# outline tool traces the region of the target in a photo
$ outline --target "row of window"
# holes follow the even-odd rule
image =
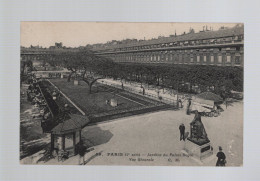
[[[166,56],[160,55],[146,55],[142,56],[134,55],[130,55],[122,56],[122,55],[110,57],[113,59],[118,62],[173,62],[192,63],[215,63],[220,64],[224,63],[229,64],[233,63],[239,65],[242,63],[242,59],[240,54],[232,54],[234,55],[228,54],[217,54],[205,55],[181,54],[177,54],[173,55],[172,54],[168,55],[164,55]]]
[[[114,49],[110,49],[110,51],[120,51],[137,50],[144,49],[161,48],[170,47],[187,46],[191,46],[213,44],[233,43],[242,42],[243,40],[243,35],[239,35],[239,36],[228,37],[224,38],[213,39],[199,40],[180,41],[178,42],[166,43],[150,45],[136,46],[132,47],[118,48]]]

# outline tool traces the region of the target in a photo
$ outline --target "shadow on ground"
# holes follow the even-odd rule
[[[113,136],[113,134],[108,130],[103,130],[99,127],[97,126],[93,126],[95,127],[87,127],[82,130],[82,138],[83,142],[87,148],[89,148],[95,146],[96,146],[109,142],[109,141]]]
[[[189,132],[185,132],[184,137],[185,141],[188,137],[189,135]]]

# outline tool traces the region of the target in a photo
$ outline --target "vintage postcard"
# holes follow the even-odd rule
[[[132,23],[80,22],[21,22],[20,67],[20,164],[69,165],[119,165],[172,166],[243,166],[243,116],[244,24],[240,23]]]

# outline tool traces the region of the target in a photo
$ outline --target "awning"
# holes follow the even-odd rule
[[[196,97],[192,97],[192,103],[195,104],[199,104],[199,105],[211,108],[215,107],[214,106],[214,101],[210,100],[207,100]]]
[[[193,104],[191,107],[191,111],[193,111],[197,110],[199,112],[211,112],[212,110],[202,106],[198,104]]]
[[[204,92],[200,94],[195,97],[207,100],[211,100],[215,102],[216,103],[224,101],[223,100],[220,96],[211,92]]]

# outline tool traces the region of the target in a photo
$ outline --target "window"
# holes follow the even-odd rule
[[[227,63],[231,63],[231,56],[229,55],[227,55],[226,63],[227,61]]]
[[[191,57],[190,60],[190,62],[193,62],[193,57]]]
[[[205,54],[203,59],[205,63],[206,61],[207,63],[207,56]]]
[[[201,56],[197,55],[197,62],[200,62],[200,57]]]
[[[179,58],[179,62],[183,61],[182,60],[182,55],[180,53]]]
[[[222,63],[222,55],[219,55],[218,58],[218,63]]]
[[[164,61],[164,55],[161,55],[161,60]]]
[[[67,134],[69,135],[65,135],[65,148],[69,148],[73,147],[73,134]]]
[[[236,56],[235,59],[235,64],[240,64],[241,63],[240,58],[240,56]]]
[[[214,63],[214,56],[212,54],[210,59],[211,61],[211,63]]]
[[[54,135],[54,148],[61,149],[62,149],[62,137],[60,136]]]

